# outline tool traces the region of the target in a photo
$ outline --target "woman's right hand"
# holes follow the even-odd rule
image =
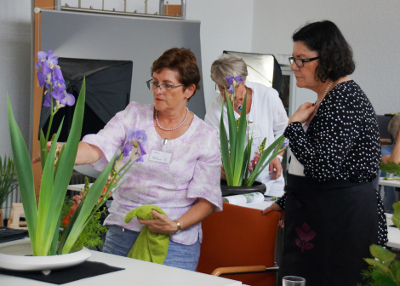
[[[41,157],[40,152],[39,152],[38,156],[32,159],[32,163],[34,164],[39,162],[41,161]],[[57,144],[56,151],[56,158],[58,157],[57,155],[61,149],[62,148],[62,144],[56,143]],[[50,141],[48,142],[47,143],[47,152],[49,152],[51,147],[51,143],[53,142]]]
[[[298,122],[303,123],[307,121],[313,114],[318,106],[312,103],[308,102],[302,104],[298,109],[290,118],[288,124],[292,123],[293,122]]]
[[[222,166],[221,164],[221,179],[226,181],[226,174],[224,168],[223,164]]]
[[[273,203],[273,204],[265,209],[260,213],[263,215],[265,215],[272,211],[280,212],[281,214],[281,218],[278,225],[281,228],[285,227],[284,226],[285,213],[284,209],[281,208],[277,203]]]

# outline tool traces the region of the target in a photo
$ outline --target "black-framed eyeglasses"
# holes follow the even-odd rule
[[[186,85],[185,84],[175,85],[175,86],[170,84],[164,83],[160,84],[157,82],[152,81],[152,79],[146,81],[147,86],[149,90],[155,91],[159,87],[161,91],[162,86],[165,90],[169,91],[174,88],[182,86]]]
[[[289,62],[291,66],[294,62],[299,67],[303,67],[304,65],[304,63],[312,61],[319,59],[319,57],[310,58],[306,59],[298,59],[300,58],[289,57]]]

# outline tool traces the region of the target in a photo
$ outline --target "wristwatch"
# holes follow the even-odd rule
[[[175,234],[179,233],[181,230],[181,223],[179,221],[175,220],[175,221],[177,225],[177,230]]]
[[[279,158],[280,162],[282,162],[283,157],[280,155],[275,156],[278,158]]]

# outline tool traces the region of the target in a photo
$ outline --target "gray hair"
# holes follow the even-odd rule
[[[211,78],[217,85],[224,86],[229,86],[226,78],[230,75],[234,76],[240,76],[244,81],[248,75],[247,67],[245,62],[240,58],[238,58],[232,55],[226,54],[222,54],[218,59],[214,61],[211,67]]]
[[[400,114],[397,114],[391,119],[388,125],[388,131],[392,136],[394,139],[395,141],[397,137],[396,133],[399,131],[400,131]]]

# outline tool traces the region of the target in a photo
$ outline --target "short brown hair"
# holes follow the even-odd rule
[[[195,56],[193,52],[188,49],[184,48],[176,48],[176,47],[168,50],[163,53],[158,59],[153,62],[151,69],[151,74],[161,72],[165,68],[179,72],[179,82],[183,84],[185,88],[193,84],[194,84],[196,88],[194,91],[193,96],[200,87],[199,83],[201,78],[199,69],[197,65],[197,61]]]

